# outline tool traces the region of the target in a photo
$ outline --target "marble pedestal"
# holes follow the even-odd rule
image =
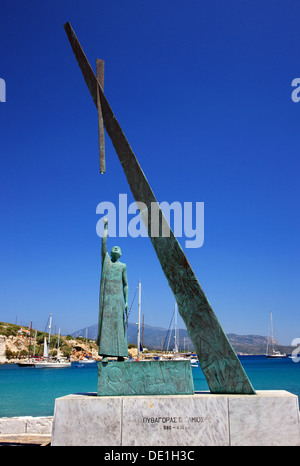
[[[70,395],[56,399],[52,436],[52,445],[78,446],[82,445],[122,446],[243,446],[300,445],[299,416],[298,397],[286,391],[257,391],[257,395],[213,395],[209,393],[197,393],[193,395],[121,396],[107,397],[103,396],[99,397],[96,393]]]

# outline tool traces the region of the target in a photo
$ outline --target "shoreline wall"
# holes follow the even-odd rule
[[[41,417],[23,416],[21,417],[6,417],[0,418],[0,435],[17,434],[34,434],[51,435],[52,432],[53,416],[45,417]]]

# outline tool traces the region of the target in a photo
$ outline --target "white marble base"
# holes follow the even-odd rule
[[[56,399],[52,436],[52,445],[78,446],[83,445],[122,446],[218,446],[233,445],[252,446],[287,445],[291,446],[300,445],[299,412],[297,396],[285,391],[257,391],[257,395],[213,395],[209,393],[197,393],[193,395],[177,395],[100,397],[95,394],[83,395],[70,395]]]

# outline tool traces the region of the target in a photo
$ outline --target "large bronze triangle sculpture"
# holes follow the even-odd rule
[[[118,156],[128,181],[130,188],[140,210],[141,215],[162,268],[177,302],[179,312],[184,321],[198,357],[203,372],[206,378],[211,393],[242,394],[256,394],[238,358],[221,326],[200,285],[179,243],[171,230],[168,237],[160,232],[169,230],[169,226],[160,208],[145,176],[103,92],[103,76],[101,80],[101,63],[97,63],[97,78],[93,71],[70,24],[66,23],[64,27],[76,58],[99,114],[99,126],[100,148],[100,171],[105,172],[105,163],[103,159],[103,140],[104,132],[101,124],[102,120]],[[157,206],[160,218],[160,230],[158,235],[151,234],[151,216],[155,210],[152,206]]]

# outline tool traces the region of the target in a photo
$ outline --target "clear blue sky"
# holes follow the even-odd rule
[[[97,113],[63,29],[63,23],[70,21],[92,65],[97,57],[105,60],[105,93],[159,201],[205,202],[205,242],[200,249],[185,249],[186,254],[225,332],[243,334],[267,334],[271,309],[273,313],[276,338],[283,344],[290,344],[293,338],[300,337],[299,311],[300,299],[299,239],[300,235],[299,204],[300,103],[291,101],[292,80],[300,76],[300,53],[299,3],[288,0],[253,0],[181,1],[99,0],[84,2],[76,0],[28,1],[2,0],[0,22],[0,77],[6,80],[7,102],[0,104],[1,197],[0,258],[0,320],[30,324],[43,330],[51,311],[56,326],[66,333],[97,323],[101,240],[96,234],[96,207],[100,201],[118,202],[119,193],[127,193],[131,203],[132,197],[120,164],[109,139],[106,135],[107,175],[99,176]],[[174,300],[149,239],[109,238],[109,246],[119,244],[123,251],[122,261],[127,263],[131,302],[138,280],[142,280],[142,311],[148,324],[168,328],[174,306]],[[134,304],[130,321],[137,320],[137,308]]]

